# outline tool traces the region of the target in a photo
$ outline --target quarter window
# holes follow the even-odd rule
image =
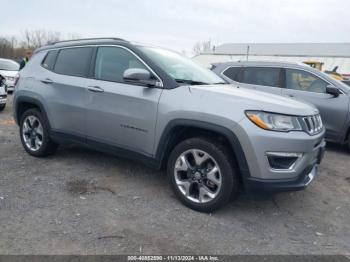
[[[280,69],[278,68],[262,67],[247,67],[249,68],[244,68],[239,77],[240,82],[249,84],[265,86],[278,87],[280,86]]]
[[[286,87],[289,89],[299,90],[303,91],[319,93],[326,93],[326,88],[328,84],[328,83],[314,75],[308,72],[299,70],[291,69],[286,69]]]
[[[99,47],[97,53],[95,67],[95,78],[102,80],[118,82],[124,82],[123,75],[126,69],[133,68],[147,69],[141,61],[128,51],[122,48],[116,47]]]
[[[61,74],[81,77],[86,76],[89,68],[92,51],[92,48],[88,47],[83,47],[79,48],[71,48],[63,49],[59,51],[56,63],[54,67],[54,72]]]
[[[226,69],[223,73],[223,75],[224,75],[232,80],[236,81],[237,79],[238,74],[241,69],[241,67],[230,67]]]
[[[52,70],[54,66],[55,61],[57,56],[58,51],[56,50],[52,50],[54,51],[49,51],[45,57],[42,63],[42,66],[47,69],[50,70]]]

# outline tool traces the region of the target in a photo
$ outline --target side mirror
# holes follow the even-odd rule
[[[157,80],[152,78],[152,76],[150,72],[144,69],[135,68],[131,68],[124,71],[123,76],[124,81],[130,83],[143,85],[148,86],[161,86],[161,83]]]
[[[333,97],[338,97],[341,92],[338,88],[331,85],[330,85],[326,87],[326,93],[335,96]]]

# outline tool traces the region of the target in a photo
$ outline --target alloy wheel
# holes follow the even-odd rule
[[[210,154],[198,149],[192,149],[184,152],[178,157],[175,163],[174,171],[175,181],[178,188],[185,197],[190,200],[197,203],[206,203],[216,198],[220,191],[222,180],[220,168],[214,158]]]
[[[29,115],[24,119],[22,129],[22,136],[25,143],[26,147],[32,151],[36,151],[40,149],[43,143],[44,134],[42,125],[37,117],[32,115]]]

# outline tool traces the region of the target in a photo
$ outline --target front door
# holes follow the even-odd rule
[[[126,69],[133,68],[140,68],[149,70],[141,60],[130,51],[122,47],[99,47],[97,50],[94,71],[94,79],[87,80],[87,86],[88,90],[86,107],[87,111],[87,139],[103,143],[149,155],[153,154],[154,136],[157,114],[158,103],[163,89],[125,83],[123,79],[123,74]]]
[[[303,70],[295,69],[285,69],[285,87],[282,91],[283,95],[291,97],[312,104],[317,107],[320,112],[324,125],[326,128],[326,136],[329,140],[338,141],[339,137],[343,130],[348,111],[348,97],[342,93],[337,97],[326,93],[326,88],[330,83],[311,73]]]

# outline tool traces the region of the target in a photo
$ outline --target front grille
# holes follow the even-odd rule
[[[320,133],[323,129],[323,125],[322,120],[320,114],[316,115],[305,117],[303,119],[304,122],[306,127],[306,131],[311,135],[314,135]]]

